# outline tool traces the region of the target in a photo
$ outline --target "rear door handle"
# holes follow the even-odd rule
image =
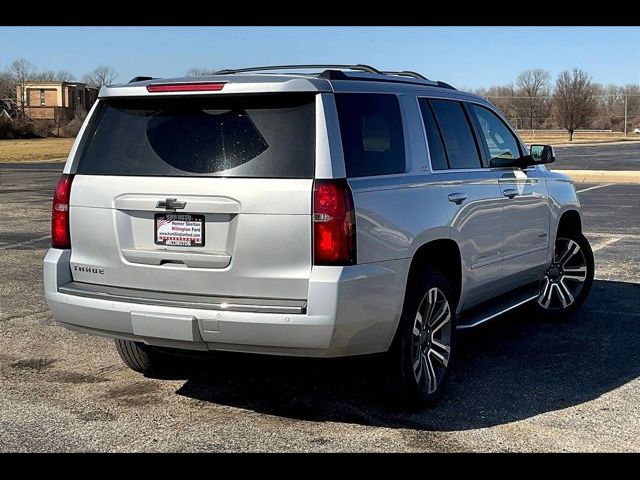
[[[506,189],[503,191],[503,195],[511,199],[518,195],[518,191],[515,189]]]
[[[455,192],[457,193],[452,193],[448,195],[448,200],[458,205],[462,204],[468,197],[468,195],[463,193],[459,193]]]

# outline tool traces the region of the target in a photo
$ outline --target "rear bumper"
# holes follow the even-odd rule
[[[69,251],[50,249],[44,260],[44,278],[46,299],[55,319],[67,328],[110,337],[138,341],[153,345],[196,350],[223,350],[288,355],[329,357],[380,352],[388,349],[400,315],[404,290],[404,260],[346,267],[314,267],[311,273],[307,300],[235,299],[170,294],[109,287],[73,282],[69,268]]]
[[[126,288],[113,287],[73,281],[66,284],[58,286],[58,292],[64,294],[111,301],[168,307],[176,307],[186,309],[198,309],[258,313],[301,314],[306,312],[306,301],[301,300],[244,298],[178,294]]]

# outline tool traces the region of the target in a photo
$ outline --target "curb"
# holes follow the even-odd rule
[[[575,183],[602,183],[625,184],[640,184],[640,171],[614,171],[592,170],[552,170],[552,172],[558,172],[570,176]]]

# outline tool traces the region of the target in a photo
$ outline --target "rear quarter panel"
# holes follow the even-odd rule
[[[375,266],[393,270],[393,275],[385,275],[385,283],[375,282],[376,294],[367,296],[370,309],[378,311],[378,318],[384,312],[386,319],[384,325],[377,324],[378,335],[384,336],[386,347],[391,343],[401,315],[407,278],[412,257],[421,246],[431,241],[451,237],[451,213],[443,189],[438,180],[428,173],[428,156],[415,94],[400,94],[399,99],[402,113],[405,138],[406,172],[402,174],[356,178],[350,178],[349,182],[353,195],[356,213],[357,247],[358,264]]]
[[[410,259],[418,248],[425,243],[433,240],[450,237],[450,214],[443,206],[448,204],[441,186],[436,178],[428,173],[428,154],[420,114],[414,92],[398,95],[402,114],[405,139],[406,172],[400,174],[354,178],[348,179],[353,193],[356,214],[358,263],[371,263],[399,259]]]

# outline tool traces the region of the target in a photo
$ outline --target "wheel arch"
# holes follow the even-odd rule
[[[431,267],[436,269],[442,273],[448,280],[454,292],[454,299],[456,306],[460,298],[462,287],[462,260],[459,246],[452,238],[441,238],[429,241],[419,246],[415,251],[412,257],[409,265],[405,282],[403,301],[403,314],[407,296],[412,286],[412,281],[415,277],[417,272],[424,268]],[[398,328],[401,318],[396,325],[394,331],[392,346],[396,341]]]
[[[556,236],[558,232],[571,232],[582,233],[582,219],[579,211],[575,209],[568,209],[563,212],[559,219],[556,234]]]

